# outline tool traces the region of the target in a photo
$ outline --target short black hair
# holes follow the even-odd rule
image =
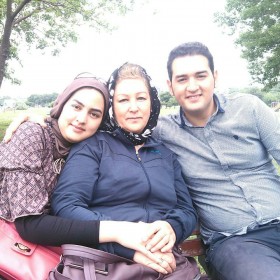
[[[172,64],[175,59],[179,57],[190,56],[197,55],[201,55],[206,57],[208,61],[211,72],[214,74],[214,64],[213,57],[208,48],[208,47],[200,42],[188,42],[186,43],[180,44],[180,45],[176,47],[170,52],[167,63],[167,67],[168,75],[171,82],[172,78]]]

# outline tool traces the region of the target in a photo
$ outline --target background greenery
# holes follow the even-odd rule
[[[46,116],[51,108],[44,108],[29,108],[26,110],[12,110],[10,109],[6,111],[2,111],[0,114],[0,140],[1,142],[5,133],[6,129],[13,119],[21,114],[23,114],[27,112],[41,115]]]
[[[263,0],[227,0],[226,3],[225,10],[216,14],[216,21],[228,35],[233,37],[237,46],[241,49],[242,57],[246,59],[248,63],[248,69],[254,81],[262,85],[266,89],[270,89],[280,84],[280,46],[279,42],[280,32],[280,6],[279,1]]]

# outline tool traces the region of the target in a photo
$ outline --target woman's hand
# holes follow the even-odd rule
[[[99,243],[110,242],[115,242],[120,244],[125,247],[132,249],[140,253],[150,259],[150,262],[159,263],[161,260],[154,254],[146,248],[146,241],[144,241],[144,237],[146,236],[149,231],[151,224],[146,223],[142,222],[139,223],[122,221],[100,221],[99,238]]]
[[[29,121],[40,124],[42,127],[46,127],[45,119],[43,116],[39,115],[37,115],[26,112],[26,113],[18,115],[10,124],[6,130],[3,140],[4,143],[8,143],[11,140],[12,136],[19,126],[24,122]]]
[[[159,251],[153,253],[155,257],[159,259],[159,262],[155,262],[146,256],[139,252],[135,252],[133,260],[137,263],[144,265],[155,270],[160,273],[164,274],[168,274],[173,272],[176,268],[176,263],[174,255],[170,252],[166,253],[163,253]]]
[[[151,252],[155,252],[159,250],[162,252],[170,252],[175,244],[176,238],[175,232],[169,223],[165,221],[156,221],[150,224],[150,225],[147,233],[143,240],[147,243],[146,246],[147,250],[150,250]]]

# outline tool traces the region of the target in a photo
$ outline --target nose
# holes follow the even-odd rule
[[[135,112],[138,111],[139,108],[138,107],[137,101],[131,101],[129,104],[129,109],[131,112]]]
[[[78,112],[78,113],[76,117],[76,121],[79,123],[86,123],[87,116],[87,112],[82,111]]]
[[[187,85],[187,91],[192,92],[198,91],[196,90],[199,88],[197,82],[194,78],[190,78]]]

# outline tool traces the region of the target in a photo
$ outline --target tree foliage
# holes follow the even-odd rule
[[[27,105],[31,107],[41,106],[44,107],[50,107],[53,103],[57,97],[59,95],[55,93],[51,94],[34,94],[29,96],[26,102]]]
[[[264,90],[258,87],[233,88],[229,88],[228,91],[229,94],[242,93],[246,93],[251,94],[256,96],[266,103],[269,106],[273,106],[273,104],[278,104],[280,101],[280,86],[278,83],[278,85],[268,90]]]
[[[178,104],[174,96],[173,96],[168,92],[160,92],[160,96],[161,104],[167,107],[177,106]]]
[[[221,26],[225,28],[229,35],[236,35],[236,44],[241,47],[242,57],[248,61],[249,71],[255,81],[264,85],[267,90],[278,84],[280,81],[279,72],[280,74],[280,5],[279,1],[263,0],[227,0],[224,12],[218,13],[216,15],[216,21]]]
[[[26,46],[29,50],[31,46],[40,50],[49,49],[53,55],[57,55],[61,47],[65,47],[68,42],[76,42],[78,37],[77,32],[77,27],[86,23],[97,30],[112,30],[114,27],[112,23],[112,14],[124,14],[133,7],[135,0],[0,0],[0,88],[4,77],[9,79],[16,83],[20,83],[14,76],[13,70],[8,67],[8,62],[12,59],[19,61],[19,51],[22,46]]]

